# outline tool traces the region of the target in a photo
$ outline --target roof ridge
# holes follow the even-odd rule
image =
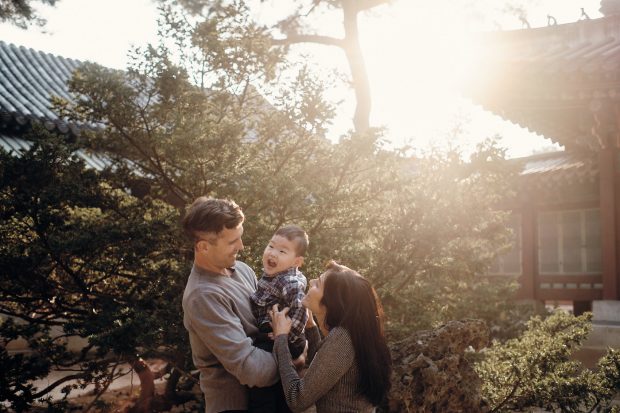
[[[16,44],[11,42],[7,42],[3,40],[0,40],[0,48],[5,47],[13,47],[19,49],[23,49],[28,50],[32,52],[51,56],[58,59],[62,59],[74,62],[81,64],[88,62],[88,60],[82,60],[63,56],[63,55],[51,53],[46,51],[33,48],[28,46]]]
[[[620,17],[620,16],[601,16],[595,18],[558,23],[557,25],[549,25],[527,28],[518,28],[503,30],[486,30],[476,32],[483,36],[495,36],[499,33],[505,36],[519,36],[528,33],[535,35],[540,34],[544,32],[548,32],[552,33],[558,30],[578,30],[578,26],[584,27],[584,26],[601,24],[603,20],[615,17]]]

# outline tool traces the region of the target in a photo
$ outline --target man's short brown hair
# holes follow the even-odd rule
[[[308,247],[309,243],[309,239],[307,233],[300,227],[296,225],[288,225],[278,229],[274,235],[282,236],[290,241],[294,242],[296,246],[295,251],[296,255],[303,257]]]
[[[234,201],[225,199],[216,199],[203,196],[196,199],[189,207],[186,212],[182,222],[184,230],[187,236],[195,242],[200,238],[199,232],[217,234],[225,228],[232,229],[244,222],[244,215],[240,207]]]

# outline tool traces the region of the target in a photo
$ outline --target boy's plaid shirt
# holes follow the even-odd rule
[[[259,327],[265,323],[269,324],[271,320],[268,313],[274,304],[278,303],[281,310],[285,307],[290,307],[288,315],[292,320],[291,332],[289,334],[289,341],[293,342],[300,338],[304,331],[305,325],[307,321],[307,313],[301,302],[304,297],[307,284],[307,280],[303,273],[296,268],[292,268],[276,274],[270,277],[263,272],[262,277],[258,280],[256,292],[251,295],[252,309],[257,321]]]

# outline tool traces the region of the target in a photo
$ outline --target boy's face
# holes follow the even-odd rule
[[[270,276],[293,267],[299,267],[303,262],[303,257],[297,256],[296,249],[296,242],[279,235],[274,235],[265,249],[263,255],[263,267],[266,274]]]

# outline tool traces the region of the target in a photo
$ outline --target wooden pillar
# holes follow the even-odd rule
[[[619,163],[620,149],[616,147],[614,151],[614,166],[615,208],[615,220],[616,250],[615,248],[616,256],[616,275],[610,287],[611,289],[615,284],[615,299],[620,301],[620,165]],[[603,295],[603,299],[605,299],[605,295]]]
[[[522,253],[522,274],[520,280],[520,289],[518,293],[518,299],[536,300],[537,276],[538,271],[536,258],[537,254],[536,223],[536,217],[535,210],[529,202],[522,210],[521,219]]]
[[[603,300],[615,300],[619,299],[618,292],[618,255],[616,249],[617,230],[616,203],[616,185],[615,183],[617,150],[614,145],[608,145],[599,152],[600,205],[601,233],[602,265]]]

